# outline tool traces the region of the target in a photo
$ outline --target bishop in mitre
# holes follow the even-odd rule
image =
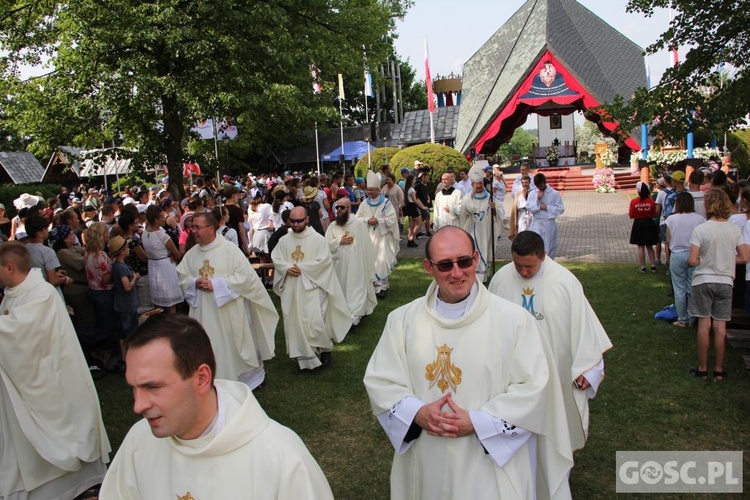
[[[355,216],[362,219],[367,223],[369,236],[374,244],[376,252],[374,286],[376,294],[379,298],[384,298],[389,285],[388,278],[396,263],[399,250],[399,235],[397,210],[386,197],[381,194],[380,181],[377,175],[371,171],[368,171],[366,180],[368,197],[361,203]]]
[[[495,207],[495,203],[490,200],[490,195],[484,186],[484,172],[476,165],[471,168],[468,175],[472,186],[472,192],[464,196],[461,203],[460,216],[460,227],[469,233],[474,240],[479,256],[476,269],[477,277],[484,283],[488,278],[488,270],[492,263],[493,253],[493,247],[496,243],[496,239],[500,232],[501,225]],[[495,238],[492,237],[493,225]]]

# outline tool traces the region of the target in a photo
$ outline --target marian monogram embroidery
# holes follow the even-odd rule
[[[214,274],[214,268],[210,264],[210,259],[205,259],[202,267],[198,270],[199,274],[202,279],[207,279],[211,278]]]
[[[436,384],[443,394],[449,388],[456,392],[458,386],[461,382],[462,370],[451,363],[450,356],[453,350],[444,343],[443,346],[437,347],[437,357],[434,363],[426,365],[425,377],[430,383],[430,389]]]
[[[522,298],[522,307],[528,311],[538,320],[543,320],[545,316],[541,313],[537,313],[534,309],[534,288],[524,288]]]
[[[301,245],[297,245],[295,250],[292,254],[292,259],[296,264],[304,259],[304,254],[301,250]]]
[[[177,496],[177,500],[196,500],[195,497],[192,496],[190,492],[187,492],[184,496],[176,495]]]

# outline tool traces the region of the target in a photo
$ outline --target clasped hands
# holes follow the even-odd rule
[[[468,411],[457,405],[452,399],[451,393],[448,393],[438,400],[432,403],[424,405],[417,413],[415,417],[415,422],[430,435],[439,437],[452,438],[462,437],[474,433],[474,428]],[[443,407],[446,405],[449,407],[444,410]]]
[[[297,277],[301,276],[301,269],[295,264],[294,264],[286,271],[286,275],[289,276],[293,277]]]
[[[208,292],[212,292],[214,290],[212,282],[212,280],[208,278],[198,278],[196,281],[196,288],[200,290]]]

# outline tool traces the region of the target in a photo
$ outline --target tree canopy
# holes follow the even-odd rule
[[[147,156],[151,164],[167,164],[173,193],[181,195],[181,168],[190,128],[197,118],[234,116],[248,148],[258,150],[273,146],[274,135],[311,126],[316,119],[323,122],[336,111],[332,92],[312,93],[311,65],[320,68],[324,90],[334,88],[337,74],[363,74],[363,48],[371,60],[384,60],[393,52],[392,37],[396,19],[403,16],[412,0],[263,0],[257,1],[221,0],[153,0],[147,3],[133,0],[79,0],[75,2],[31,2],[0,0],[0,51],[0,74],[3,78],[4,106],[17,124],[17,134],[29,140],[29,149],[38,152],[56,147],[65,140],[89,147],[114,140]],[[19,64],[37,64],[48,57],[52,73],[22,83],[18,78]]]
[[[665,140],[677,142],[690,131],[704,129],[718,136],[742,123],[750,110],[750,73],[746,62],[750,47],[750,12],[744,0],[628,0],[627,12],[638,12],[650,17],[657,8],[674,8],[676,15],[668,29],[645,51],[650,54],[675,47],[689,47],[682,62],[666,70],[659,84],[650,89],[639,89],[634,96],[624,96],[605,107],[625,130],[632,130],[642,123],[652,123],[651,132],[657,144]]]

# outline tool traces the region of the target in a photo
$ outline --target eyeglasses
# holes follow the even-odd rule
[[[337,206],[339,205],[335,206],[335,209],[338,210],[344,210],[348,207],[342,206]]]
[[[464,269],[469,268],[473,264],[474,260],[474,256],[468,256],[466,257],[462,257],[454,261],[449,261],[445,260],[443,261],[435,262],[430,259],[429,262],[434,266],[441,272],[450,272],[453,268],[454,264],[457,264],[459,268]]]
[[[214,227],[210,225],[201,226],[195,225],[193,225],[191,226],[193,230],[198,230],[203,229],[209,227]]]
[[[300,219],[296,219],[288,218],[289,222],[294,224],[295,223],[297,224],[305,222],[305,218]]]

